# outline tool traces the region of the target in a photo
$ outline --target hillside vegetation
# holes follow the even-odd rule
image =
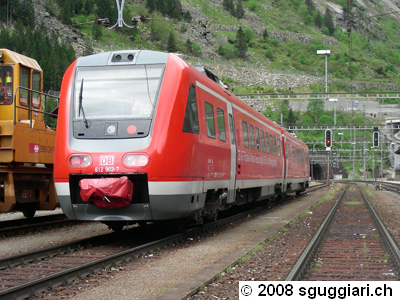
[[[330,49],[328,75],[333,79],[400,83],[400,47],[399,14],[393,13],[400,10],[389,0],[368,0],[364,1],[346,0],[211,0],[126,0],[123,14],[126,25],[132,25],[131,18],[145,16],[144,22],[139,20],[135,28],[121,27],[107,28],[104,23],[97,25],[94,20],[108,18],[110,27],[117,22],[116,0],[12,0],[11,19],[0,28],[0,47],[7,47],[37,59],[51,79],[45,83],[48,89],[58,89],[63,72],[76,56],[113,49],[133,48],[158,50],[183,53],[192,59],[242,65],[257,65],[269,70],[323,75],[325,71],[325,57],[316,55],[316,49]],[[66,34],[52,31],[51,26],[46,25],[49,19],[55,19],[79,34],[80,48],[75,48],[75,54],[71,55],[70,42]],[[61,60],[49,63],[47,47],[53,47]],[[6,20],[7,1],[0,1],[1,20]],[[39,8],[48,11],[45,19],[37,14]],[[310,87],[310,91],[320,88]]]
[[[323,80],[319,81],[311,80],[304,85],[296,84],[292,77],[298,75],[323,77],[325,73],[325,57],[316,55],[317,49],[328,49],[332,51],[328,60],[329,92],[353,91],[354,82],[369,82],[368,88],[358,88],[355,92],[379,91],[378,84],[400,85],[400,3],[393,0],[228,0],[126,0],[123,13],[125,25],[121,28],[117,27],[117,9],[115,0],[0,0],[0,48],[7,48],[37,59],[44,71],[44,90],[59,90],[63,74],[76,57],[109,50],[128,49],[147,49],[182,53],[192,63],[226,67],[222,80],[235,89],[235,93],[281,93],[292,92],[324,92]],[[334,126],[334,112],[324,110],[324,100],[309,101],[306,113],[294,113],[288,101],[272,102],[264,113],[274,121],[285,126]],[[248,84],[241,75],[233,77],[232,66],[242,67],[243,73],[252,73],[252,79],[261,75],[257,72],[288,74],[280,89],[266,84]],[[376,120],[338,112],[337,123],[343,126],[354,126],[374,125]],[[323,150],[323,130],[297,132],[300,138],[310,143],[310,147]],[[353,144],[349,143],[351,132],[345,130],[341,137],[334,131],[334,140],[342,142],[333,144],[333,149],[353,149]],[[356,133],[356,140],[361,142],[371,136],[371,132]],[[347,155],[349,151],[344,151],[339,155]],[[132,28],[132,18],[137,24]]]

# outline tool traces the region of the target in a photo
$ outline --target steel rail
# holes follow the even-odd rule
[[[125,261],[129,261],[136,258],[150,253],[155,249],[160,249],[187,239],[187,238],[197,234],[205,232],[231,224],[232,221],[243,219],[247,219],[249,214],[255,214],[263,210],[263,207],[259,207],[215,222],[206,224],[201,227],[196,228],[168,237],[117,253],[91,262],[38,279],[1,291],[0,292],[0,300],[5,299],[17,299],[29,297],[30,295],[41,292],[49,288],[53,288],[67,282],[72,281],[78,277],[83,277],[102,269],[107,268]],[[104,235],[87,239],[58,246],[50,247],[45,249],[33,251],[27,254],[21,254],[11,258],[0,260],[0,269],[32,261],[36,261],[50,256],[54,256],[73,249],[77,249],[82,248],[82,243],[89,244],[102,243],[99,241],[104,240]],[[318,186],[312,187],[307,189],[306,194],[326,186],[323,184]],[[105,239],[109,241],[110,237],[117,236],[121,233],[112,233]]]
[[[44,217],[42,220],[31,223],[26,222],[22,225],[20,225],[16,222],[5,221],[5,225],[1,221],[0,228],[0,236],[12,236],[19,235],[23,233],[32,232],[39,229],[47,228],[51,227],[52,228],[59,227],[65,225],[79,224],[76,220],[62,219],[57,219],[59,220],[53,219],[54,220],[49,219],[47,222]]]
[[[33,294],[43,292],[49,288],[53,288],[67,282],[70,282],[79,277],[81,278],[106,268],[108,268],[123,262],[127,262],[131,260],[145,255],[153,251],[167,247],[169,245],[174,245],[192,236],[203,232],[207,232],[214,228],[219,228],[227,225],[234,221],[247,218],[250,213],[255,213],[261,210],[261,208],[256,208],[227,218],[210,223],[198,228],[194,228],[182,233],[177,234],[152,242],[147,243],[103,258],[56,273],[0,291],[0,300],[7,299],[17,299],[26,298]]]
[[[301,280],[307,269],[313,260],[316,253],[325,239],[326,234],[330,228],[336,214],[337,208],[339,207],[340,203],[344,196],[348,185],[347,186],[325,219],[320,226],[310,242],[304,250],[286,279],[286,281]],[[398,246],[372,206],[368,199],[359,188],[370,215],[379,233],[380,238],[386,250],[389,254],[392,263],[399,275],[400,271],[400,251]]]
[[[44,248],[23,253],[19,254],[9,257],[0,258],[0,270],[36,261],[42,260],[46,258],[74,251],[88,247],[92,245],[96,245],[102,243],[104,244],[104,240],[107,240],[108,242],[112,242],[118,239],[117,234],[119,233],[109,233],[102,235],[93,237],[63,244]],[[0,293],[1,296],[1,290]]]
[[[66,216],[63,214],[51,214],[53,215],[37,216],[35,217],[30,219],[26,218],[20,218],[5,220],[0,221],[0,229],[7,228],[18,227],[27,225],[38,224],[45,222],[51,221],[55,220],[66,219]]]
[[[384,224],[368,199],[360,189],[360,191],[367,206],[370,215],[379,233],[382,242],[386,250],[389,254],[392,263],[395,267],[397,271],[397,276],[400,277],[400,252],[399,248],[397,244]]]
[[[326,234],[330,228],[342,199],[343,199],[349,184],[347,184],[344,190],[339,197],[336,202],[331,209],[327,216],[321,224],[318,229],[309,243],[303,251],[285,280],[288,281],[296,281],[300,280],[313,260],[315,254],[320,247],[323,242],[325,238]]]
[[[374,185],[376,186],[380,185],[382,189],[393,192],[399,194],[400,192],[400,184],[397,184],[393,182],[382,181],[376,180],[378,181],[372,180],[374,181],[359,181],[368,184]]]

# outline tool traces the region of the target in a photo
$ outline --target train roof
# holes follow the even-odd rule
[[[83,66],[87,67],[94,66],[119,65],[152,64],[167,63],[168,57],[171,54],[162,52],[146,50],[121,50],[115,51],[105,52],[87,56],[77,58],[76,66]]]
[[[18,63],[22,65],[39,71],[42,72],[42,70],[40,66],[36,60],[28,57],[24,55],[17,53],[8,49],[0,49],[0,52],[3,52],[3,54],[6,54],[13,62]]]

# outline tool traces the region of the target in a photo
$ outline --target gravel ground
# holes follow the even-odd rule
[[[284,280],[287,274],[287,269],[283,265],[290,264],[294,264],[293,259],[293,245],[302,240],[306,240],[308,235],[313,235],[320,222],[329,209],[329,201],[313,209],[313,214],[306,215],[291,226],[289,230],[279,235],[265,247],[255,253],[251,258],[240,264],[230,271],[225,273],[222,277],[206,286],[206,289],[187,299],[195,300],[218,299],[232,300],[239,298],[238,291],[239,281],[252,280],[258,281],[263,280],[267,281]],[[400,205],[398,195],[389,192],[381,191],[374,191],[371,186],[365,187],[365,184],[363,188],[384,222],[390,229],[392,234],[399,240],[400,225],[398,221],[400,216]]]
[[[58,227],[55,229],[41,230],[38,232],[34,232],[27,235],[19,235],[15,237],[2,237],[0,245],[0,257],[8,256],[37,249],[48,247],[67,242],[86,238],[111,232],[105,224],[97,223],[84,223],[77,225],[67,225],[64,227]],[[14,212],[12,213],[5,213],[0,214],[0,222],[4,220],[11,220],[24,218],[21,212]],[[57,209],[53,211],[38,211],[34,216],[42,216],[62,213],[62,209]]]
[[[328,191],[320,190],[296,200],[286,203],[263,214],[231,228],[228,228],[217,234],[199,238],[195,237],[193,241],[188,241],[187,245],[179,246],[174,249],[162,250],[136,262],[125,265],[112,271],[105,271],[94,278],[77,281],[69,287],[70,290],[64,291],[66,297],[78,300],[103,299],[133,299],[148,300],[152,299],[175,300],[183,298],[191,291],[193,287],[200,286],[244,255],[258,244],[262,242],[304,211],[319,201]],[[338,193],[336,188],[332,188],[332,193]],[[51,293],[47,296],[51,298]]]
[[[25,218],[22,212],[11,212],[9,213],[0,213],[0,221],[9,220],[21,219]],[[62,214],[62,212],[61,208],[57,208],[57,209],[49,211],[48,210],[38,211],[35,213],[35,217],[41,216],[54,215],[58,214]]]
[[[57,288],[56,292],[50,292],[40,299],[133,299],[148,300],[153,299],[174,300],[183,298],[191,289],[204,283],[250,251],[254,246],[267,239],[326,195],[338,196],[344,185],[337,185],[328,189],[322,189],[273,209],[264,214],[215,234],[190,239],[186,244],[156,252],[140,260],[101,272],[94,276],[76,281],[67,287]],[[199,293],[189,299],[238,299],[237,291],[239,280],[282,280],[285,275],[277,273],[289,258],[290,250],[299,233],[312,228],[318,214],[323,205],[319,205],[312,213],[308,213],[289,230],[280,234],[272,241],[245,261],[224,274],[220,279],[208,285],[204,292]],[[86,223],[65,228],[52,230],[22,237],[8,238],[0,242],[0,250],[3,255],[20,252],[108,232],[107,226],[97,223]],[[375,191],[369,186],[370,193],[374,195],[372,200],[390,215],[393,221],[389,227],[399,236],[399,226],[400,207],[398,197],[388,192]],[[264,274],[273,274],[278,277],[270,278]],[[263,275],[262,279],[257,274]]]

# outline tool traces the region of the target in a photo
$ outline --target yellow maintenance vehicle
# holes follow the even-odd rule
[[[47,126],[44,121],[45,109],[48,101],[58,101],[57,97],[43,93],[43,72],[36,60],[7,49],[0,49],[0,213],[6,213],[12,211],[22,211],[25,217],[32,218],[37,210],[54,210],[58,203],[54,187],[53,172],[53,162],[55,138],[55,131]]]

